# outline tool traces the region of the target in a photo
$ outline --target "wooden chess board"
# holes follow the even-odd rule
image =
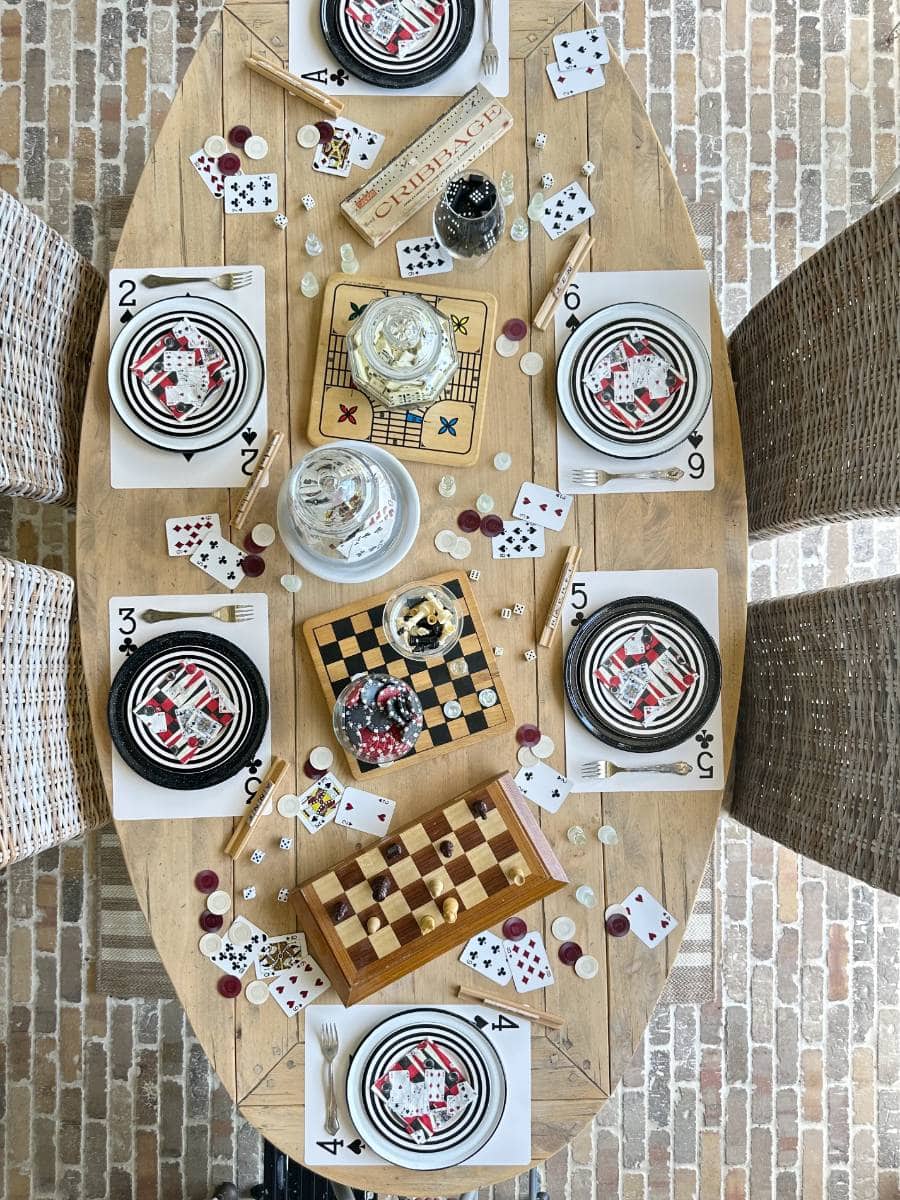
[[[314,958],[320,963],[344,1003],[350,1005],[366,997],[565,885],[567,877],[510,774],[505,774],[475,787],[359,853],[348,857],[292,892],[291,900]],[[387,876],[391,888],[380,903],[373,899],[373,883]],[[443,906],[450,897],[458,901],[458,918],[452,923],[444,919]],[[376,932],[368,934],[365,927],[373,916],[382,924]],[[436,927],[424,934],[419,922],[431,917]],[[479,816],[472,807],[479,801],[486,803],[487,815]],[[439,848],[446,841],[453,846],[448,858]],[[335,920],[335,909],[342,904],[346,914]]]
[[[460,467],[474,465],[478,458],[493,349],[497,301],[489,293],[464,291],[455,285],[436,283],[433,276],[421,281],[410,280],[386,281],[332,276],[325,287],[317,356],[311,390],[308,438],[315,446],[331,439],[351,439],[386,447],[400,458]],[[369,302],[384,295],[414,293],[450,317],[460,358],[458,371],[438,402],[426,409],[396,410],[374,407],[365,395],[353,387],[345,344],[346,334]]]
[[[362,763],[345,750],[349,768],[356,780],[366,779],[375,770],[379,778],[412,762],[464,749],[477,740],[513,730],[515,718],[468,578],[459,572],[448,572],[422,582],[444,584],[458,600],[463,620],[460,639],[444,658],[419,661],[405,659],[388,643],[382,627],[383,607],[391,592],[352,603],[305,621],[303,630],[329,709],[350,678],[364,671],[382,671],[406,681],[416,692],[424,711],[424,728],[410,754],[392,764],[380,767]],[[458,699],[463,712],[453,720],[444,716],[443,705],[449,700]],[[497,694],[497,704],[483,709],[477,694],[488,687]],[[464,659],[468,671],[462,675],[452,675],[451,664]]]

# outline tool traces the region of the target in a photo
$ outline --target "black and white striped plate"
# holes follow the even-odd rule
[[[475,17],[475,0],[387,0],[321,0],[321,25],[325,41],[337,61],[353,76],[376,87],[389,89],[408,88],[427,84],[441,75],[460,58],[471,41]],[[395,3],[404,26],[412,34],[398,54],[372,34],[379,10],[386,10]]]
[[[697,427],[711,401],[712,377],[709,355],[697,331],[677,315],[654,304],[631,302],[605,307],[584,320],[565,344],[557,366],[557,392],[560,411],[575,434],[590,447],[610,456],[631,459],[650,457],[669,451],[686,439]],[[596,401],[586,381],[604,358],[636,330],[642,334],[685,382],[659,410],[637,430],[627,428]]]
[[[716,643],[694,615],[681,606],[656,597],[634,597],[613,602],[596,611],[581,624],[567,649],[564,672],[564,686],[571,709],[586,728],[608,746],[630,752],[655,752],[676,746],[701,729],[715,707],[721,687],[721,663]]]
[[[108,699],[108,719],[112,740],[124,761],[140,776],[164,788],[191,790],[214,786],[231,778],[248,764],[261,743],[268,720],[269,706],[265,685],[259,671],[243,650],[221,637],[203,632],[179,631],[152,639],[133,652],[116,674]],[[182,682],[170,717],[172,734],[163,740],[145,718],[160,711],[157,698],[168,685],[173,673],[178,673]],[[210,683],[229,711],[227,724],[212,720],[216,705],[206,707]],[[191,754],[190,728],[208,731],[219,725],[213,736]],[[185,718],[175,718],[174,707],[182,706]],[[181,673],[185,663],[191,670],[187,679]]]
[[[246,425],[260,401],[264,379],[264,365],[257,339],[243,319],[220,303],[202,297],[186,296],[168,298],[141,309],[120,331],[111,349],[108,366],[108,388],[113,407],[126,426],[139,438],[161,449],[192,453],[213,448],[235,437]],[[235,374],[215,390],[200,410],[176,420],[130,368],[183,318],[187,318],[220,351]]]
[[[506,1106],[506,1078],[499,1056],[490,1041],[472,1023],[445,1010],[418,1009],[393,1015],[370,1031],[355,1053],[347,1075],[347,1099],[349,1112],[359,1135],[375,1153],[391,1163],[416,1170],[436,1170],[461,1164],[481,1149],[495,1133]],[[408,1052],[427,1039],[439,1044],[462,1070],[475,1095],[455,1121],[421,1144],[414,1142],[401,1121],[373,1091],[373,1084]]]

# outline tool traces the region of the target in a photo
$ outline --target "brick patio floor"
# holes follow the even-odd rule
[[[546,1167],[553,1200],[765,1198],[896,1200],[900,1197],[900,902],[771,845],[724,817],[719,842],[722,919],[721,1006],[660,1006],[625,1078],[598,1121]],[[606,26],[649,110],[687,198],[716,201],[722,217],[720,305],[728,329],[796,263],[867,208],[868,198],[897,163],[899,41],[886,41],[897,16],[890,0],[600,0]],[[0,876],[0,1194],[13,1200],[81,1198],[203,1200],[213,1183],[235,1175],[244,1187],[259,1179],[259,1140],[236,1116],[175,1002],[121,1002],[92,993],[92,905],[96,900],[91,838],[20,864]],[[193,0],[0,0],[0,185],[18,194],[104,268],[110,236],[109,202],[130,193],[211,7]],[[896,523],[865,522],[776,539],[750,551],[753,598],[898,572],[900,564]],[[0,552],[71,570],[72,522],[58,509],[7,503],[0,506]],[[499,1200],[511,1200],[518,1190],[512,1183],[495,1189]]]

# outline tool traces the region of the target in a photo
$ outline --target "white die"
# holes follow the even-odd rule
[[[504,648],[500,645],[492,647],[492,652],[495,657],[501,657],[504,653]]]
[[[511,618],[512,614],[512,610],[508,607],[504,607],[500,609],[500,614],[501,619],[507,620]]]
[[[252,853],[250,857],[252,863],[257,865],[261,863],[265,857],[265,852],[260,849],[255,849]]]
[[[584,177],[588,177],[592,176],[596,168],[594,163],[587,159],[582,165],[581,172]]]
[[[282,230],[287,228],[288,222],[287,216],[283,213],[279,212],[274,216],[273,220],[275,225]]]
[[[541,187],[544,192],[548,191],[553,187],[554,181],[553,175],[546,171],[541,178]]]
[[[547,141],[547,134],[544,132],[539,132],[535,135],[534,142],[534,146],[538,149],[543,149]]]
[[[472,568],[468,574],[469,579],[474,582],[480,580],[481,574],[480,570]]]
[[[279,844],[279,848],[282,850],[289,850],[292,848],[293,840],[291,837],[281,837]]]
[[[536,652],[532,647],[524,651],[524,657],[526,661],[530,662],[535,660],[537,656]]]
[[[243,898],[248,901],[256,898],[256,887],[251,885],[243,889]]]
[[[277,901],[283,903],[287,901],[289,894],[289,888],[283,888],[278,891],[277,897]]]
[[[525,605],[520,602],[514,605],[513,609],[513,613],[518,616],[524,615],[525,611]]]
[[[313,196],[307,193],[301,197],[301,202],[306,210],[310,211],[315,208],[316,202]]]

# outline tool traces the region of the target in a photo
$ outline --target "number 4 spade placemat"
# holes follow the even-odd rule
[[[346,758],[353,777],[364,780],[373,770],[381,775],[404,768],[406,764],[464,749],[477,740],[513,730],[514,717],[472,589],[465,576],[451,571],[422,582],[443,584],[457,597],[463,617],[461,637],[445,658],[416,661],[403,658],[388,642],[382,627],[383,607],[391,592],[356,601],[306,621],[302,629],[329,709],[350,678],[363,672],[382,671],[406,681],[417,694],[424,710],[425,724],[412,752],[395,763],[380,767],[362,763],[347,752]],[[462,715],[453,719],[444,716],[443,705],[454,698],[462,705]],[[496,702],[484,708],[478,694],[487,689],[496,694]],[[465,661],[466,673],[455,674],[452,664]]]
[[[333,276],[326,285],[311,396],[308,437],[315,446],[336,438],[367,442],[387,448],[400,458],[460,467],[475,464],[479,453],[494,338],[497,299],[488,293],[466,291],[455,286],[398,281],[386,281]],[[368,303],[383,296],[406,293],[417,294],[451,319],[460,361],[456,374],[437,403],[426,409],[396,410],[374,407],[363,393],[353,387],[345,344],[346,335]]]

